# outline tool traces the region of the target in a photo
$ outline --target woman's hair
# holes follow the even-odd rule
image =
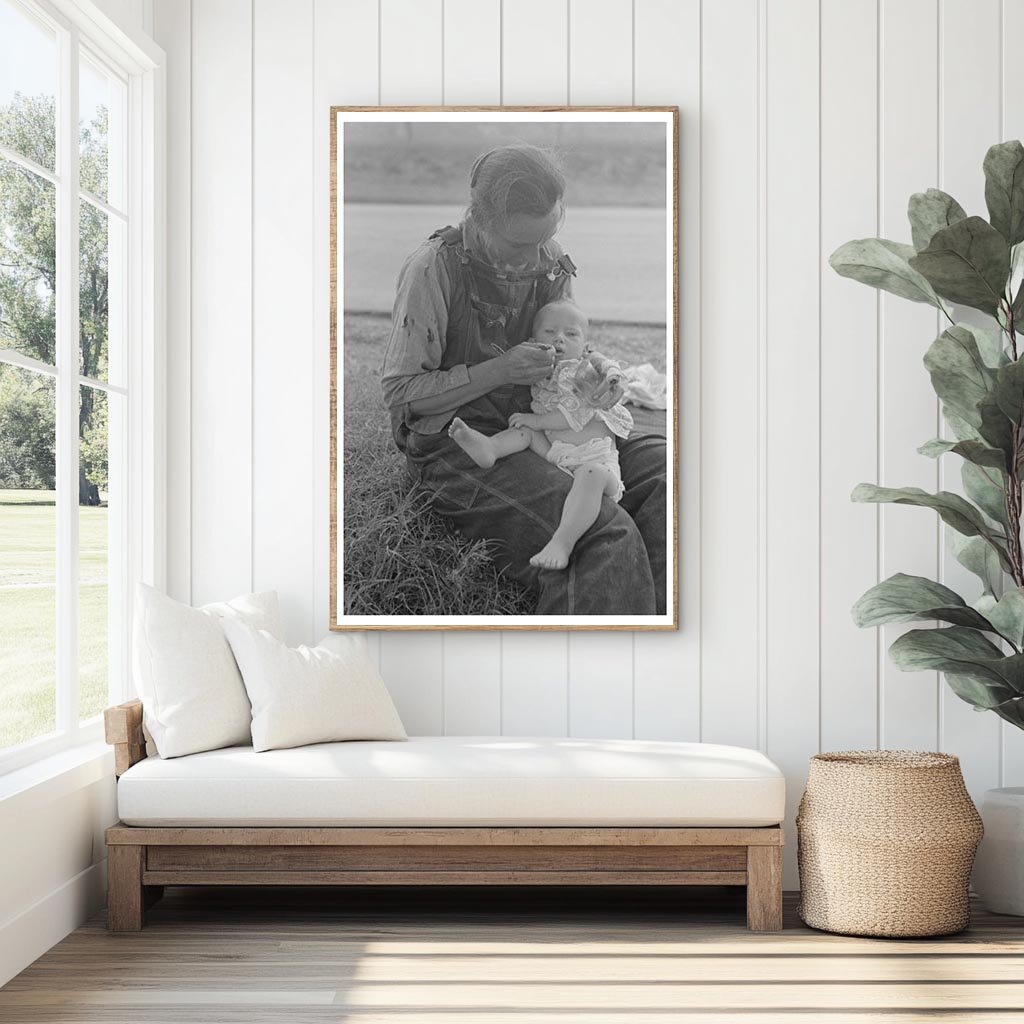
[[[470,199],[469,214],[483,229],[504,225],[517,214],[543,217],[564,200],[565,178],[553,154],[530,145],[517,144],[494,149],[477,158],[470,173]]]

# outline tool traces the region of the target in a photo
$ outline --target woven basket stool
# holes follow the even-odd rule
[[[945,935],[963,930],[969,923],[969,882],[975,852],[983,833],[982,821],[964,786],[957,757],[948,754],[901,751],[852,751],[820,754],[811,758],[808,782],[797,817],[801,897],[798,912],[805,924],[826,931],[859,936],[914,937]]]

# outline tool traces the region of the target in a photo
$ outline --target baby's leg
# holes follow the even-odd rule
[[[546,569],[565,569],[576,543],[595,521],[600,511],[601,499],[605,494],[613,496],[618,486],[618,481],[614,471],[599,463],[579,466],[574,472],[574,482],[563,506],[561,521],[552,538],[544,548],[530,559],[530,564]]]
[[[538,430],[528,429],[531,436],[529,445],[530,449],[543,458],[547,459],[548,454],[551,448],[551,443],[543,431]]]
[[[531,447],[533,431],[525,427],[509,428],[489,437],[468,426],[460,418],[455,418],[449,428],[449,435],[473,460],[481,468],[491,468],[498,459]]]

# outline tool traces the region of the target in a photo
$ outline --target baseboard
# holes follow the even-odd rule
[[[82,924],[106,902],[106,859],[88,868],[0,927],[0,985],[4,985],[40,956]]]

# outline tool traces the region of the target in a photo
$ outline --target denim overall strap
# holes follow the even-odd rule
[[[543,248],[541,265],[526,271],[498,271],[466,250],[461,227],[448,226],[434,233],[443,243],[438,255],[445,263],[452,286],[447,330],[441,368],[448,369],[461,364],[471,366],[490,359],[529,339],[536,311],[561,292],[559,277],[573,274],[576,268],[566,256],[556,257]],[[460,408],[456,414],[472,426],[490,433],[504,428],[511,413],[529,409],[530,395],[527,386],[505,385]]]

